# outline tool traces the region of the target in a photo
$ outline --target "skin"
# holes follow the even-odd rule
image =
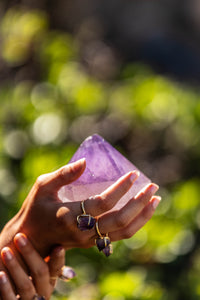
[[[42,257],[46,256],[50,253],[51,249],[57,245],[61,245],[66,249],[77,247],[85,248],[92,247],[95,243],[95,238],[98,237],[95,228],[84,232],[80,231],[77,227],[76,216],[82,214],[81,206],[79,201],[62,203],[58,197],[58,191],[61,187],[74,181],[84,172],[86,165],[85,159],[82,159],[74,163],[69,164],[61,168],[54,172],[40,176],[36,181],[17,215],[6,225],[1,234],[0,239],[0,249],[8,245],[15,252],[15,246],[13,239],[17,232],[22,232],[28,236],[32,244]],[[110,211],[124,194],[130,189],[140,174],[134,171],[126,174],[101,194],[93,196],[93,199],[88,199],[84,202],[86,212],[97,218],[98,220],[100,232],[103,234],[108,232],[111,241],[115,241],[131,237],[136,232],[151,218],[161,198],[154,195],[158,189],[157,185],[153,183],[150,184],[137,195],[128,202],[125,207],[117,211]]]
[[[29,271],[30,278],[19,263],[11,248],[7,247],[4,247],[1,252],[1,258],[9,276],[3,271],[0,271],[0,300],[16,300],[16,294],[19,294],[21,300],[32,300],[35,294],[45,296],[46,300],[50,299],[51,294],[54,288],[56,280],[55,279],[60,273],[65,260],[65,251],[62,247],[58,247],[54,248],[49,257],[47,262],[44,261],[33,247],[30,242],[24,234],[20,233],[14,237],[14,243],[17,250],[23,258],[26,264]],[[12,287],[15,286],[15,289]]]

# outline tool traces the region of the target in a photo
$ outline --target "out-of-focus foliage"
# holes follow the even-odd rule
[[[199,239],[200,217],[200,181],[199,177],[200,157],[200,91],[186,87],[154,73],[146,66],[138,64],[122,65],[114,79],[100,79],[91,74],[81,61],[78,41],[65,32],[52,30],[49,24],[47,15],[40,11],[27,11],[19,7],[14,7],[6,12],[0,23],[1,44],[1,61],[10,67],[13,72],[17,68],[22,69],[31,60],[37,62],[40,75],[37,80],[30,80],[27,71],[27,81],[24,76],[2,83],[0,89],[0,151],[0,222],[1,226],[16,213],[38,175],[51,171],[67,163],[83,139],[95,132],[103,136],[151,178],[161,186],[160,193],[163,199],[152,220],[130,239],[114,243],[114,254],[108,259],[104,257],[94,248],[89,250],[73,249],[67,253],[66,262],[75,268],[78,277],[68,284],[59,281],[52,299],[85,300],[170,300],[185,299],[195,300],[200,298],[200,252]],[[110,70],[113,62],[112,54],[107,50],[108,57],[104,60],[107,64],[102,70]]]

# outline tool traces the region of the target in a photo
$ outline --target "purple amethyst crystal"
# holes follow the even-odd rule
[[[102,251],[105,255],[106,256],[108,257],[109,256],[113,253],[112,244],[109,244],[109,245],[105,247]]]
[[[104,237],[100,237],[96,239],[96,244],[99,251],[101,251],[106,247],[111,244],[110,238],[106,236]]]
[[[81,201],[90,197],[94,195],[99,194],[116,181],[116,180],[129,171],[138,170],[137,168],[120,153],[101,137],[95,134],[86,139],[80,146],[70,161],[71,162],[77,161],[82,158],[86,158],[86,169],[84,173],[74,182],[64,187],[60,190],[59,195],[60,199],[64,202],[69,201]],[[113,209],[120,208],[124,206],[128,201],[131,198],[137,194],[143,187],[147,185],[151,181],[144,174],[140,172],[140,176],[133,185],[131,189],[121,198]]]
[[[61,279],[65,281],[68,281],[76,276],[76,274],[74,270],[70,267],[66,266],[65,265],[62,269],[62,272],[60,276],[58,277]]]
[[[89,215],[86,215],[82,214],[77,217],[77,227],[82,231],[84,231],[89,230],[93,228],[96,222],[96,219],[93,217]]]

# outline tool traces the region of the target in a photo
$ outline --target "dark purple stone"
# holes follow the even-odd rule
[[[47,299],[43,296],[35,295],[33,299],[33,300],[37,300],[35,299],[39,300],[43,300]]]
[[[86,139],[80,146],[70,161],[71,162],[77,161],[82,158],[86,158],[86,168],[84,173],[74,182],[66,186],[60,190],[59,195],[60,199],[64,202],[69,201],[81,201],[90,197],[94,195],[99,194],[112,184],[123,175],[130,171],[139,170],[119,152],[114,148],[100,136],[95,134]],[[128,200],[134,196],[146,185],[151,182],[141,171],[140,175],[132,187],[120,200],[113,209],[120,208],[124,206],[128,201]]]
[[[89,215],[80,215],[79,217],[78,215],[77,222],[77,226],[81,231],[85,231],[89,230],[93,228],[96,222],[96,219],[93,217]]]
[[[108,237],[100,237],[96,239],[96,244],[99,251],[101,251],[106,247],[109,245],[110,245],[111,241],[110,243],[110,238]]]
[[[105,255],[106,256],[108,257],[109,256],[113,253],[112,245],[110,243],[109,245],[105,247],[102,251]]]

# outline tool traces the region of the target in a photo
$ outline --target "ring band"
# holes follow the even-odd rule
[[[58,277],[54,276],[56,277],[51,276],[53,277],[50,277],[50,280],[57,280]]]
[[[99,229],[98,222],[98,220],[97,219],[95,226],[96,224],[96,230],[99,237],[96,239],[95,240],[96,245],[99,251],[102,251],[107,257],[113,253],[113,250],[112,245],[110,239],[107,232],[105,236],[104,237],[101,233]]]
[[[83,213],[82,214],[77,216],[77,227],[82,231],[84,231],[89,230],[93,228],[96,222],[96,219],[89,214],[86,213],[84,205],[84,201],[82,201],[81,204],[81,208]]]
[[[44,300],[47,299],[43,296],[40,296],[37,294],[35,294],[32,300]]]
[[[84,205],[84,201],[82,201],[81,204],[81,208],[83,212],[84,215],[86,215],[86,213]]]
[[[96,225],[96,229],[97,233],[99,236],[100,237],[102,238],[103,237],[99,229],[98,222],[98,220],[96,220],[96,224],[94,225]]]

